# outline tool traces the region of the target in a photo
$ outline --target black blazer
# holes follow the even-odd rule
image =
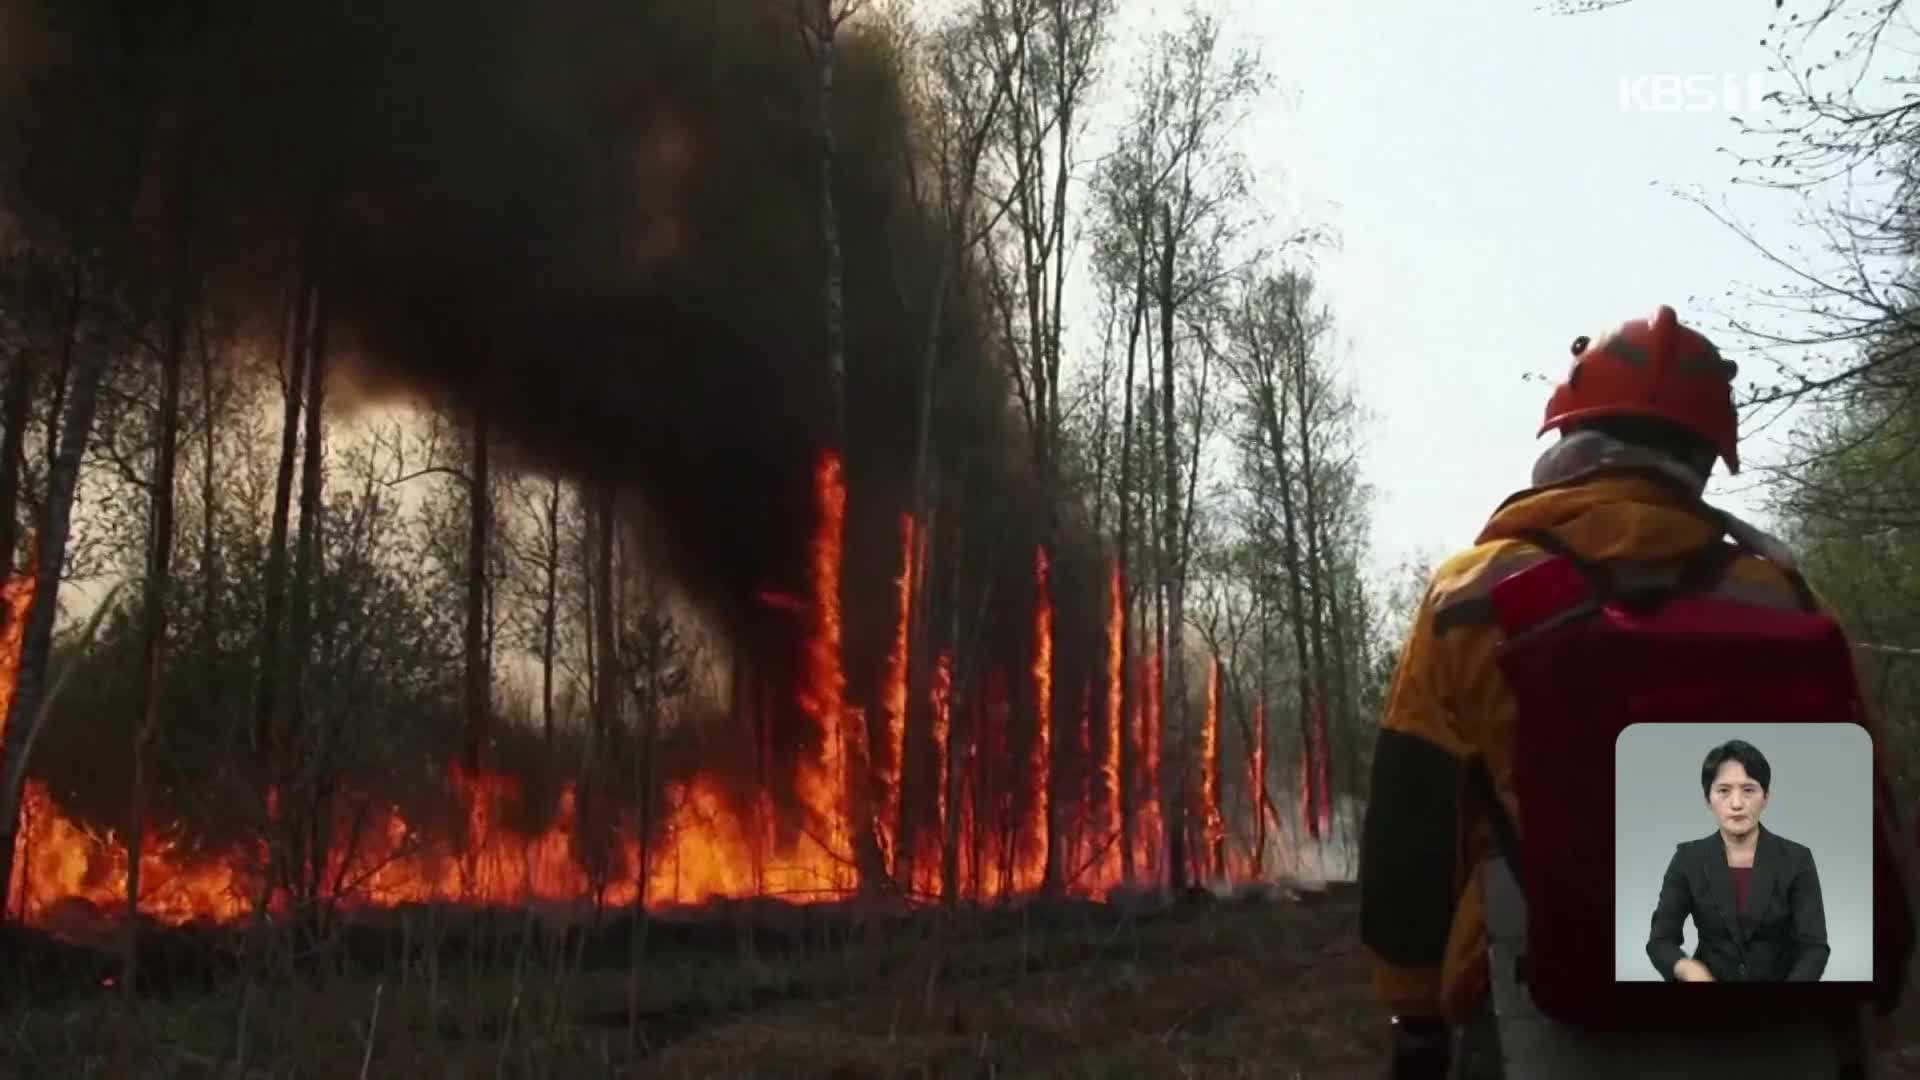
[[[1698,944],[1693,958],[1704,964],[1718,982],[1812,982],[1820,980],[1830,954],[1820,887],[1811,850],[1761,827],[1744,912],[1738,916],[1723,842],[1718,834],[1678,844],[1665,874],[1646,950],[1657,972],[1668,981],[1675,981],[1673,967],[1682,957],[1683,923],[1690,914],[1694,919]]]

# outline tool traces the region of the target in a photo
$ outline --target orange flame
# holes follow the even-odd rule
[[[1123,591],[1118,558],[1110,566],[1107,620],[1107,716],[1108,742],[1102,768],[1107,804],[1106,824],[1109,854],[1102,875],[1107,882],[1117,881],[1120,875],[1120,845],[1122,835],[1121,744],[1126,735],[1123,729],[1122,641],[1124,612]]]
[[[0,628],[0,746],[4,742],[24,641],[24,633],[36,589],[37,573],[32,564],[0,585]]]
[[[845,679],[841,663],[840,575],[846,498],[840,458],[830,450],[822,452],[815,469],[815,490],[819,519],[812,549],[813,625],[808,644],[807,684],[800,695],[802,708],[814,722],[821,739],[818,761],[803,759],[796,782],[803,802],[824,823],[828,853],[842,868],[832,876],[835,884],[843,888],[849,883],[844,869],[851,861],[848,809],[848,774],[845,740],[847,721],[844,699]]]
[[[1161,832],[1163,820],[1161,809],[1161,705],[1162,675],[1160,654],[1156,647],[1149,657],[1145,670],[1146,687],[1143,696],[1143,723],[1142,772],[1146,788],[1143,800],[1141,833],[1143,849],[1142,864],[1148,867],[1151,875],[1157,878],[1161,870]]]
[[[1049,565],[1045,546],[1035,550],[1035,651],[1031,670],[1035,691],[1035,738],[1031,763],[1033,819],[1031,830],[1032,844],[1027,876],[1043,875],[1048,858],[1050,798],[1052,761],[1051,729],[1052,651],[1052,603],[1049,586]]]
[[[1264,697],[1256,698],[1254,743],[1250,750],[1249,773],[1252,807],[1255,823],[1256,848],[1254,854],[1252,871],[1255,876],[1259,875],[1263,866],[1266,815],[1268,807],[1265,783],[1266,777],[1266,750],[1268,735],[1268,720]]]
[[[880,763],[882,772],[876,784],[883,797],[881,820],[875,832],[885,840],[890,855],[897,859],[899,842],[892,834],[900,818],[908,693],[909,632],[915,565],[915,520],[909,513],[901,518],[903,545],[901,571],[896,581],[898,613],[894,642],[889,660],[885,698],[887,729],[887,750]]]
[[[1219,707],[1221,665],[1217,656],[1212,659],[1207,687],[1206,711],[1202,735],[1202,793],[1205,835],[1207,844],[1205,863],[1208,875],[1217,874],[1223,869],[1215,864],[1215,854],[1224,836],[1219,794],[1218,751],[1219,747]]]
[[[1082,765],[1077,774],[1077,787],[1073,821],[1067,831],[1071,854],[1068,869],[1077,876],[1082,868],[1084,851],[1090,840],[1088,833],[1094,821],[1094,787],[1091,767],[1095,760],[1092,748],[1091,681],[1082,682],[1076,739],[1077,759]]]
[[[948,794],[951,777],[950,749],[952,684],[952,653],[943,651],[938,658],[934,672],[931,692],[932,706],[932,734],[936,781],[935,802],[936,809],[934,838],[929,846],[936,857],[928,860],[929,873],[924,879],[923,891],[936,894],[943,864],[948,814]]]

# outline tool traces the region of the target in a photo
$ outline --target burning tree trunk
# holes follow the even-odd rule
[[[1120,557],[1116,556],[1111,570],[1109,584],[1105,698],[1107,739],[1103,769],[1103,793],[1107,810],[1103,841],[1112,855],[1104,860],[1103,883],[1111,883],[1113,867],[1130,868],[1131,830],[1125,824],[1129,816],[1125,793],[1128,757],[1125,720],[1126,714],[1126,614]],[[1118,853],[1111,853],[1114,845],[1120,846]],[[1130,869],[1123,872],[1130,881]]]
[[[70,399],[67,403],[59,454],[49,472],[33,600],[26,626],[15,687],[0,745],[0,844],[0,912],[6,911],[28,761],[25,748],[40,713],[51,650],[58,591],[70,528],[73,499],[83,454],[91,433],[100,385],[108,359],[96,345],[88,345],[79,350],[74,366]]]
[[[1119,519],[1114,572],[1120,591],[1117,641],[1115,646],[1119,659],[1119,708],[1122,719],[1132,717],[1133,647],[1130,618],[1132,587],[1127,573],[1131,556],[1133,513],[1133,467],[1134,391],[1136,356],[1144,321],[1145,306],[1144,261],[1140,261],[1141,274],[1136,277],[1126,361],[1121,429],[1120,468],[1117,493]],[[1130,885],[1136,878],[1135,856],[1138,827],[1138,813],[1134,797],[1137,787],[1138,764],[1134,761],[1132,739],[1121,738],[1120,777],[1116,796],[1119,800],[1122,838],[1122,879]]]
[[[1173,877],[1170,883],[1176,891],[1185,887],[1188,795],[1187,736],[1188,729],[1185,660],[1184,574],[1180,566],[1183,526],[1176,434],[1175,394],[1174,273],[1177,246],[1170,208],[1164,203],[1160,207],[1163,244],[1160,253],[1158,294],[1160,323],[1162,479],[1165,486],[1161,543],[1162,579],[1167,593],[1164,628],[1165,684],[1161,716],[1164,731],[1170,732],[1175,778],[1171,801],[1163,804],[1168,842],[1168,867]]]
[[[1206,845],[1203,872],[1210,880],[1225,874],[1224,833],[1220,800],[1220,756],[1221,662],[1216,655],[1211,661],[1207,690],[1207,704],[1202,740],[1202,808]]]
[[[957,544],[950,560],[949,640],[953,643],[944,744],[941,751],[944,768],[946,818],[943,824],[941,858],[941,898],[949,907],[959,902],[964,763],[957,753],[961,748],[956,729],[967,714],[968,699],[961,694],[962,683],[951,675],[962,661],[960,569],[962,561]],[[968,724],[969,738],[973,728]]]
[[[1269,648],[1265,591],[1256,587],[1254,596],[1255,620],[1258,636],[1258,671],[1255,684],[1255,731],[1249,753],[1253,780],[1253,812],[1255,816],[1255,844],[1253,872],[1256,879],[1263,877],[1266,848],[1266,822],[1270,809],[1266,786],[1268,771],[1269,742],[1267,704]]]
[[[902,550],[900,573],[896,581],[897,622],[895,639],[889,661],[883,713],[886,724],[886,745],[879,758],[875,787],[881,804],[875,828],[883,844],[887,870],[897,885],[904,887],[906,883],[900,876],[907,864],[906,851],[909,834],[904,825],[905,803],[903,797],[909,704],[908,668],[912,643],[910,635],[913,622],[916,542],[915,519],[909,514],[901,518]]]
[[[1031,769],[1034,816],[1042,866],[1042,890],[1051,894],[1060,888],[1061,834],[1059,813],[1060,793],[1052,738],[1054,723],[1053,694],[1053,613],[1047,548],[1043,545],[1035,549],[1033,661],[1032,665],[1035,730]]]
[[[492,479],[488,459],[489,434],[486,414],[477,411],[473,417],[471,436],[471,462],[467,480],[469,516],[466,575],[466,619],[464,635],[466,729],[462,764],[470,777],[479,775],[483,749],[487,738],[491,708],[491,681],[487,651],[483,633],[488,595],[487,555],[491,516],[490,484]]]

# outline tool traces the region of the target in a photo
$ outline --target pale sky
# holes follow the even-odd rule
[[[1661,185],[1698,186],[1770,240],[1787,240],[1796,205],[1783,195],[1730,184],[1736,164],[1715,147],[1737,143],[1736,110],[1637,111],[1621,106],[1621,76],[1697,73],[1732,77],[1743,92],[1774,58],[1760,42],[1775,11],[1768,0],[1644,0],[1613,11],[1577,16],[1547,14],[1531,0],[1493,0],[1439,5],[1410,0],[1292,3],[1226,0],[1217,10],[1239,12],[1232,25],[1257,43],[1289,94],[1251,121],[1242,140],[1260,174],[1266,205],[1337,229],[1342,247],[1319,257],[1319,277],[1345,340],[1346,360],[1377,420],[1363,462],[1380,493],[1374,518],[1377,567],[1420,549],[1452,549],[1467,545],[1498,501],[1526,483],[1548,387],[1521,379],[1522,372],[1563,373],[1571,340],[1669,303],[1711,333],[1724,326],[1706,306],[1726,289],[1771,284],[1779,273],[1741,238]],[[1758,515],[1761,502],[1742,478],[1717,476],[1709,496],[1734,513]],[[1749,371],[1764,365],[1724,337],[1722,347]],[[1767,457],[1765,439],[1744,449],[1751,461]]]

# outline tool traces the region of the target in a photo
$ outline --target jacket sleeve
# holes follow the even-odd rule
[[[1801,858],[1789,891],[1793,939],[1796,950],[1793,963],[1786,977],[1789,982],[1818,982],[1826,966],[1831,950],[1828,943],[1822,896],[1816,868],[1811,852],[1807,850]]]
[[[1400,1015],[1440,1015],[1441,970],[1458,897],[1456,876],[1457,814],[1465,747],[1435,679],[1431,592],[1414,620],[1412,632],[1395,674],[1374,749],[1369,800],[1363,824],[1359,874],[1361,894],[1360,936],[1370,956],[1375,994],[1386,1008]]]
[[[1678,845],[1663,878],[1659,896],[1652,917],[1646,951],[1657,973],[1667,982],[1677,981],[1673,969],[1686,955],[1682,948],[1684,923],[1692,912],[1692,894],[1684,871],[1683,847]]]

